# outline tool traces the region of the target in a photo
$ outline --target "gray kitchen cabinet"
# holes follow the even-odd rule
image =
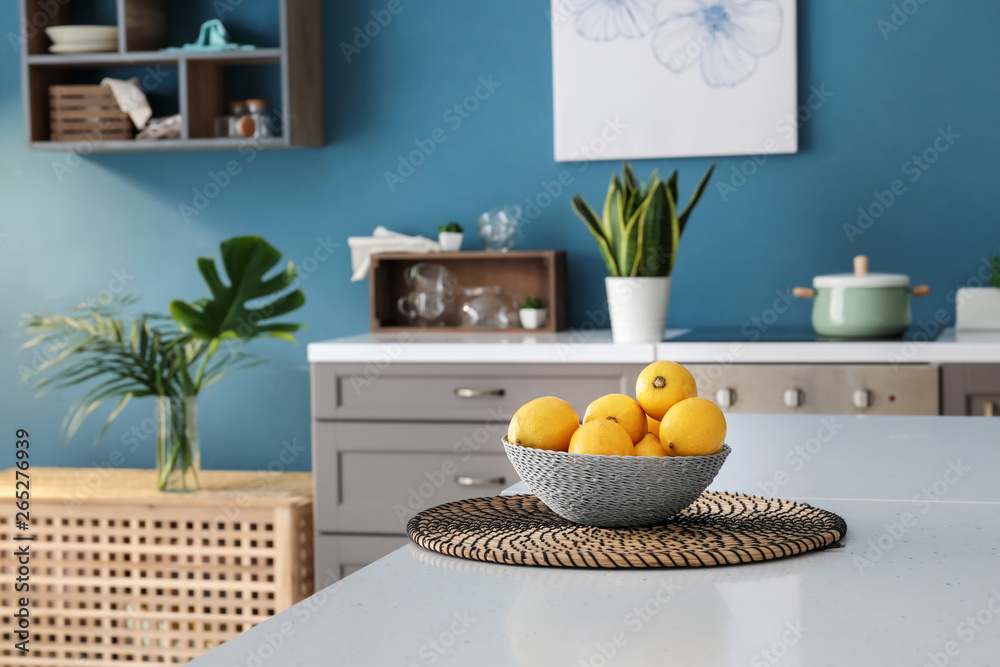
[[[941,413],[945,415],[990,416],[1000,416],[1000,364],[943,364],[941,368],[941,394],[942,398]]]
[[[501,441],[513,413],[524,403],[540,396],[555,395],[569,401],[581,416],[592,399],[607,393],[633,393],[635,380],[643,365],[613,364],[429,364],[390,362],[382,364],[313,363],[312,386],[315,554],[317,585],[328,585],[406,543],[405,524],[416,513],[439,504],[473,497],[494,495],[519,480],[504,453]]]
[[[316,589],[319,590],[355,572],[385,555],[409,542],[409,538],[396,536],[319,535],[315,544]]]
[[[330,533],[404,534],[407,521],[415,514],[434,505],[479,495],[495,495],[519,479],[502,449],[501,439],[507,428],[507,421],[490,420],[479,423],[373,422],[317,422],[314,427],[314,437],[318,444],[314,449],[313,469],[317,480],[316,504],[323,509],[315,515],[314,524],[319,532]]]

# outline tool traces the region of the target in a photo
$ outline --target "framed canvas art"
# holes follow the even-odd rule
[[[551,0],[553,67],[555,158],[559,161],[771,154],[798,151],[796,33],[796,0]]]

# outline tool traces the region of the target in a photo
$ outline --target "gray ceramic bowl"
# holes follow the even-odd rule
[[[513,445],[504,436],[503,443],[508,457],[521,479],[542,502],[561,517],[580,524],[603,527],[625,527],[650,525],[662,522],[691,505],[713,481],[732,449],[726,444],[719,453],[707,456],[673,457],[603,456],[549,451]]]

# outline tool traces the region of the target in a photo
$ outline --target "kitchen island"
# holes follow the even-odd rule
[[[699,569],[625,570],[581,570],[517,567],[467,561],[429,552],[410,543],[191,663],[196,666],[343,665],[371,667],[441,665],[489,667],[530,666],[682,665],[686,667],[882,665],[996,665],[1000,644],[1000,421],[979,418],[811,415],[731,415],[728,441],[734,451],[711,488],[798,500],[841,514],[849,529],[840,547],[762,563]]]

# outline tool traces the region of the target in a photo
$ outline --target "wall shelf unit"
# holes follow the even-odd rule
[[[325,145],[322,62],[322,0],[264,0],[276,5],[278,45],[238,51],[161,51],[166,47],[195,41],[196,34],[171,34],[169,18],[176,5],[165,0],[106,0],[114,3],[119,31],[118,49],[112,53],[52,54],[45,27],[74,24],[74,10],[89,3],[85,0],[19,0],[26,37],[22,42],[22,86],[28,148],[34,150],[96,152],[130,152],[220,149],[229,151],[249,144],[259,148],[319,147]],[[97,85],[104,76],[140,77],[150,68],[161,68],[169,73],[164,80],[157,79],[154,91],[169,100],[161,110],[152,100],[155,117],[179,112],[183,120],[181,138],[155,141],[119,140],[51,141],[49,89],[54,85],[80,84]],[[277,136],[254,139],[214,137],[214,118],[226,113],[226,87],[231,74],[242,68],[254,75],[259,67],[263,79],[275,81],[281,99],[268,99]],[[217,17],[212,11],[206,11],[202,21]]]

